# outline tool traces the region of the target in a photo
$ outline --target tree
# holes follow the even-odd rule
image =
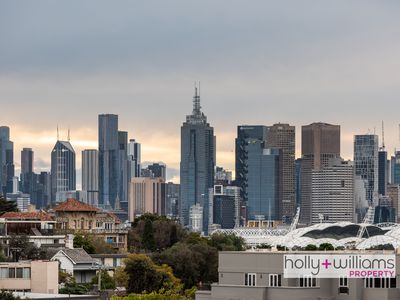
[[[101,289],[115,289],[115,282],[114,278],[110,276],[108,272],[104,270],[101,270]],[[94,284],[98,284],[99,277],[98,279],[99,274],[98,272],[94,278],[93,276],[91,283]]]
[[[117,267],[114,272],[114,277],[115,283],[117,287],[123,287],[127,288],[128,284],[129,277],[127,273],[125,271],[123,267]]]
[[[152,221],[150,219],[146,219],[145,222],[144,226],[144,230],[142,238],[142,244],[143,248],[150,251],[154,251],[156,247],[155,240],[154,241],[153,225]]]
[[[103,237],[94,236],[90,238],[92,244],[94,248],[94,253],[99,254],[112,254],[117,252],[117,250],[113,248],[110,244],[105,241]]]
[[[243,238],[239,237],[234,234],[218,233],[213,233],[208,241],[209,245],[216,248],[219,251],[241,251],[245,250],[245,243]]]
[[[4,198],[4,196],[0,196],[0,215],[1,215],[7,212],[16,212],[18,211],[17,204],[15,201],[9,201]]]
[[[37,247],[34,243],[30,242],[27,235],[11,235],[9,242],[9,248],[14,257],[15,262],[21,259],[26,260],[31,260],[46,259],[46,251]]]
[[[12,292],[6,291],[0,291],[0,299],[3,300],[20,300],[20,297],[16,296],[14,296]]]
[[[182,285],[179,280],[174,275],[171,268],[166,265],[157,266],[147,255],[141,254],[129,254],[125,261],[125,271],[128,275],[128,280],[127,291],[130,293],[156,292],[167,293],[167,291],[173,293],[178,294],[182,292]]]
[[[328,243],[322,243],[321,245],[320,243],[319,250],[325,250],[329,251],[330,250],[334,250],[334,246],[332,244]]]
[[[316,245],[310,244],[308,245],[303,249],[306,251],[314,251],[318,250],[318,247]]]
[[[82,248],[89,254],[94,254],[95,252],[95,247],[94,247],[92,239],[91,240],[90,236],[85,236],[78,234],[74,236],[73,243],[74,248]]]

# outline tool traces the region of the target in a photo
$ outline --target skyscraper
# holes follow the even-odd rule
[[[280,180],[279,192],[280,194],[279,205],[280,209],[279,214],[279,218],[286,222],[290,222],[295,213],[296,203],[296,199],[295,192],[296,188],[295,169],[295,127],[288,124],[281,124],[279,123],[269,127],[266,146],[269,148],[277,148],[281,149],[281,156],[279,168],[280,172],[279,176]]]
[[[163,163],[155,163],[148,165],[147,169],[149,169],[152,173],[154,177],[159,177],[163,178],[164,182],[166,181],[166,165]]]
[[[378,156],[378,194],[381,195],[386,195],[387,190],[388,178],[388,170],[387,172],[388,167],[387,152],[384,147],[383,147],[379,149]]]
[[[75,152],[72,146],[69,141],[57,141],[51,153],[51,191],[52,203],[58,202],[63,199],[67,191],[72,191],[76,189],[76,175],[75,156]]]
[[[125,131],[118,131],[118,142],[119,146],[118,159],[119,160],[118,165],[119,174],[118,176],[119,186],[118,191],[118,195],[120,203],[122,202],[126,203],[128,200],[128,168],[127,164],[128,150],[128,133]],[[114,209],[119,208],[114,205]]]
[[[201,112],[200,99],[200,95],[196,86],[193,101],[193,109],[192,114],[187,116],[181,128],[181,153],[180,174],[181,188],[180,215],[181,223],[186,226],[190,224],[189,219],[191,207],[197,204],[203,208],[203,224],[202,228],[206,233],[208,229],[208,189],[213,187],[215,160],[215,150],[216,152],[214,131],[207,121],[206,116]]]
[[[116,200],[117,200],[119,184],[119,154],[118,131],[118,116],[111,114],[101,114],[98,119],[99,127],[98,131],[99,135],[98,141],[99,143],[99,206],[107,209],[114,208]]]
[[[302,149],[301,172],[301,181],[300,185],[301,191],[301,223],[311,224],[312,187],[312,171],[321,169],[328,166],[330,161],[336,158],[340,158],[340,126],[323,123],[313,123],[302,127]]]
[[[371,205],[378,205],[378,136],[371,134],[364,135],[354,135],[354,154],[355,174],[361,176],[362,179],[366,181],[366,198],[370,206]]]
[[[248,148],[251,143],[258,142],[263,142],[267,140],[268,127],[260,125],[241,125],[237,127],[237,137],[235,140],[235,169],[236,173],[235,177],[236,181],[236,185],[240,187],[240,195],[245,204],[248,200],[248,166],[249,152]]]
[[[393,158],[391,160],[393,176],[392,181],[393,184],[400,184],[400,151],[395,151],[395,155],[391,157]]]
[[[130,139],[128,145],[128,175],[128,182],[130,182],[130,179],[134,177],[140,177],[141,169],[141,144],[135,141],[135,139]]]
[[[355,221],[354,185],[354,168],[352,162],[338,160],[332,160],[330,166],[317,170],[312,170],[312,223],[316,224],[320,222],[329,223],[334,223],[344,221],[351,222]]]
[[[13,143],[10,139],[10,128],[6,126],[1,126],[0,129],[0,172],[1,170],[0,179],[0,191],[4,196],[8,193],[12,193],[13,178],[15,172],[13,156]]]
[[[23,149],[21,152],[21,174],[32,173],[33,171],[33,164],[34,154],[32,150],[32,148],[23,148]]]
[[[99,191],[98,182],[99,178],[98,167],[98,151],[95,149],[87,149],[82,151],[82,191],[86,194],[85,198],[86,202],[91,205],[98,206],[98,199]]]

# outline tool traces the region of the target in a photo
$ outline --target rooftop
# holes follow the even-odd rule
[[[71,260],[77,264],[82,263],[91,263],[93,262],[93,258],[82,248],[77,248],[73,249],[67,249],[59,250],[63,252],[64,252],[66,256],[68,256]]]
[[[57,212],[78,212],[76,211],[85,212],[97,212],[101,210],[97,208],[88,204],[86,204],[75,199],[71,198],[70,198],[56,206],[54,209]]]
[[[47,213],[42,211],[38,212],[7,212],[0,216],[5,219],[8,220],[14,220],[35,221],[54,221],[52,217]]]

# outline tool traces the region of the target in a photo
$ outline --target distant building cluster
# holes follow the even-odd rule
[[[373,208],[374,222],[398,222],[400,190],[400,150],[390,156],[376,134],[354,135],[354,159],[346,162],[341,156],[341,137],[340,126],[320,122],[301,126],[301,157],[295,158],[295,126],[283,123],[268,125],[238,125],[235,143],[235,172],[219,167],[216,160],[216,135],[200,106],[200,89],[195,87],[193,109],[181,126],[180,185],[167,181],[168,169],[164,163],[158,162],[144,164],[141,160],[141,144],[119,128],[118,115],[101,113],[98,117],[98,149],[86,149],[82,151],[82,175],[81,190],[76,189],[76,154],[69,138],[64,141],[58,139],[51,152],[51,169],[45,172],[35,173],[33,148],[23,148],[21,152],[21,172],[19,177],[14,176],[14,147],[10,137],[10,129],[5,126],[0,127],[0,192],[8,199],[16,202],[21,212],[54,207],[71,198],[115,214],[123,221],[132,221],[139,216],[148,213],[163,215],[176,220],[189,229],[206,234],[216,229],[227,229],[241,227],[273,227],[292,223],[298,207],[300,207],[300,224],[308,225],[320,223],[351,222],[361,222],[369,209]]]

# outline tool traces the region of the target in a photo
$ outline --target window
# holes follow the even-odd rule
[[[27,279],[31,278],[31,268],[27,267],[25,268],[23,268],[23,278]]]
[[[363,279],[365,288],[396,288],[397,286],[397,282],[395,277],[393,278],[369,278]]]
[[[0,277],[1,279],[6,278],[8,278],[9,273],[8,272],[8,268],[6,268],[2,267],[1,269],[0,267]]]
[[[245,273],[245,286],[256,286],[256,273]]]
[[[9,274],[8,278],[15,278],[15,268],[9,268]]]
[[[282,286],[281,283],[281,274],[269,274],[269,286],[272,287],[278,287]]]
[[[16,278],[23,278],[23,268],[16,268]]]
[[[348,279],[347,277],[343,276],[342,275],[339,279],[339,294],[349,294]]]
[[[316,278],[315,278],[311,276],[302,276],[304,277],[300,277],[299,284],[300,287],[315,287],[317,286],[316,282]]]

